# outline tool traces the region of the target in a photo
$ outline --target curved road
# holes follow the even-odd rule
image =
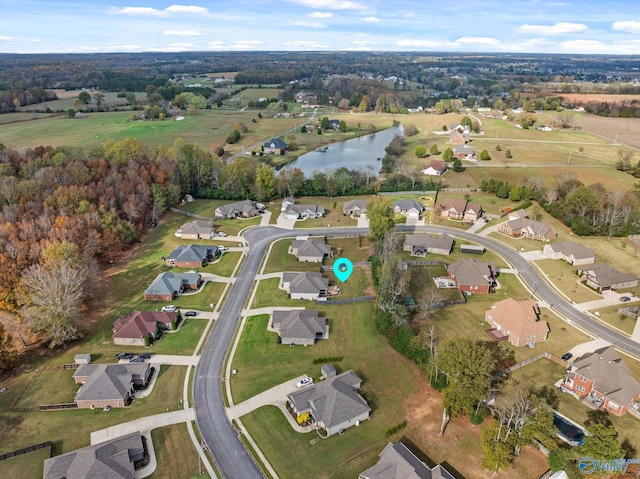
[[[247,257],[220,313],[219,318],[206,344],[197,368],[193,388],[194,406],[199,430],[214,458],[216,464],[223,477],[231,479],[251,479],[264,477],[242,444],[226,415],[223,397],[222,372],[225,359],[240,319],[240,315],[267,247],[274,240],[299,234],[310,235],[330,235],[348,233],[368,233],[368,229],[348,228],[306,229],[302,231],[283,230],[272,226],[251,228],[244,235],[250,247]],[[502,243],[461,230],[432,226],[418,227],[398,226],[396,230],[404,232],[419,231],[434,233],[447,233],[482,245],[500,254],[518,270],[521,276],[534,292],[561,315],[592,334],[614,344],[633,355],[640,356],[640,345],[596,322],[567,303],[540,275],[537,270],[516,252]]]

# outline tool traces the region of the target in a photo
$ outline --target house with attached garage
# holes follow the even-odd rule
[[[369,418],[371,409],[359,393],[362,381],[356,373],[350,370],[338,375],[329,377],[323,381],[304,388],[287,396],[289,403],[295,414],[299,415],[306,412],[310,415],[317,429],[327,437],[340,432]]]
[[[520,347],[521,346],[533,347],[536,343],[544,341],[547,339],[550,329],[548,323],[540,319],[540,312],[539,308],[534,300],[517,301],[512,298],[508,298],[494,303],[489,310],[485,312],[485,319],[491,326],[495,330],[500,333],[500,336],[506,338],[511,345]],[[495,339],[493,335],[489,335]]]
[[[113,335],[114,344],[119,345],[144,346],[154,341],[160,329],[169,331],[175,328],[179,313],[177,312],[165,312],[133,311],[130,315],[117,318],[113,326]]]
[[[159,274],[145,291],[144,296],[145,300],[166,301],[170,301],[187,291],[195,291],[202,285],[202,279],[200,273],[179,273],[165,272]]]
[[[422,233],[416,234],[407,234],[404,239],[403,250],[411,253],[412,256],[420,256],[424,257],[428,253],[445,255],[449,255],[453,248],[454,242],[454,238],[447,234],[441,234],[434,236]]]
[[[558,243],[550,244],[545,244],[543,248],[543,253],[553,259],[560,259],[572,265],[580,265],[593,264],[596,259],[595,253],[590,249],[585,246],[574,243],[570,241],[566,241]]]
[[[260,210],[252,200],[244,200],[224,205],[222,205],[215,209],[215,217],[223,219],[230,218],[228,219],[241,218],[250,218],[258,216],[260,214]]]
[[[101,409],[107,406],[122,408],[129,404],[134,397],[134,385],[144,386],[149,381],[151,373],[151,366],[147,363],[129,363],[125,364],[88,364],[80,366],[73,375],[76,384],[82,384],[76,395],[75,401],[79,408]]]
[[[367,201],[363,200],[356,199],[349,201],[345,202],[343,206],[343,215],[358,217],[366,213],[366,209]]]
[[[318,240],[310,240],[293,240],[290,248],[289,253],[295,256],[299,261],[320,263],[326,258],[332,258],[332,249],[330,245]]]
[[[274,310],[272,316],[270,324],[271,330],[277,332],[281,340],[281,344],[298,345],[314,345],[318,339],[328,339],[329,327],[326,318],[318,317],[318,311],[312,310]]]
[[[297,219],[320,218],[324,216],[325,212],[324,207],[320,205],[308,204],[292,204],[287,207],[285,211],[285,217],[288,219]]]
[[[638,277],[632,273],[623,273],[604,263],[589,265],[585,265],[578,268],[578,275],[585,280],[587,285],[599,292],[603,291],[614,290],[625,288],[634,288],[638,286]]]
[[[470,202],[466,199],[454,198],[449,198],[444,200],[440,205],[440,216],[451,219],[475,222],[482,216],[483,210],[480,204]]]
[[[431,160],[429,166],[422,170],[423,174],[431,176],[440,176],[446,172],[447,166],[445,162],[441,160]]]
[[[165,263],[167,266],[184,268],[200,268],[209,263],[213,262],[218,254],[218,248],[215,246],[209,246],[194,244],[186,246],[177,246],[165,259]]]
[[[567,371],[562,387],[574,393],[591,408],[606,410],[618,416],[622,416],[627,410],[632,409],[637,416],[640,397],[640,384],[634,377],[626,364],[618,355],[613,346],[608,346],[586,354],[576,359]]]
[[[494,291],[497,284],[495,272],[495,266],[491,263],[481,262],[468,258],[464,258],[448,266],[447,272],[450,279],[454,281],[459,291],[464,293],[483,294],[488,294]]]
[[[145,460],[145,449],[140,431],[129,434],[52,457],[44,461],[43,479],[93,479],[97,478],[114,479],[133,479],[136,472],[135,463]]]
[[[180,228],[178,228],[174,234],[177,238],[194,240],[203,239],[213,239],[214,235],[214,229],[211,222],[212,221],[197,220],[183,224]]]
[[[397,201],[394,205],[394,212],[402,214],[408,217],[419,217],[425,209],[424,204],[418,201],[414,200],[406,199]]]
[[[462,159],[469,159],[474,160],[476,156],[474,149],[469,145],[467,144],[455,145],[453,151],[455,157]]]
[[[378,462],[373,466],[364,471],[359,474],[358,479],[454,479],[454,476],[449,473],[442,465],[437,465],[431,468],[410,451],[402,442],[389,442],[380,453]]]
[[[329,289],[328,279],[322,277],[321,273],[311,272],[290,273],[284,272],[282,279],[281,288],[288,292],[292,300],[293,299],[310,300],[314,301],[321,297],[327,297]]]
[[[288,144],[282,140],[278,138],[274,138],[267,141],[263,145],[263,150],[265,154],[274,154],[281,155],[285,154],[288,149]]]
[[[516,238],[525,238],[544,242],[552,240],[557,236],[554,230],[550,227],[542,223],[526,218],[519,218],[503,223],[499,226],[498,231],[509,236]]]

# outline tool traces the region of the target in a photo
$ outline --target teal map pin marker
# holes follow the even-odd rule
[[[344,283],[349,278],[353,271],[353,264],[349,259],[345,258],[341,258],[335,261],[333,265],[333,269],[334,273],[339,280]]]

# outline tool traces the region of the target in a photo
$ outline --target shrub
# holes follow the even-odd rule
[[[334,356],[330,357],[324,357],[314,358],[313,360],[313,364],[324,364],[328,363],[339,362],[343,360],[343,356]]]
[[[386,430],[385,433],[386,436],[390,436],[401,430],[405,428],[407,424],[407,421],[404,421]]]

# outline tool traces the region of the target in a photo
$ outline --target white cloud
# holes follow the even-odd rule
[[[375,44],[377,42],[366,40],[358,40],[351,42],[355,45],[363,46]]]
[[[456,40],[455,43],[462,44],[474,44],[487,45],[496,46],[501,44],[500,40],[490,37],[470,37],[464,36],[466,37],[461,37]]]
[[[535,25],[525,24],[520,27],[520,31],[526,33],[530,33],[538,35],[559,35],[580,33],[588,31],[588,27],[584,24],[561,22],[554,25]]]
[[[196,46],[192,43],[182,43],[178,42],[176,43],[170,43],[169,46],[173,48],[186,48],[192,47]]]
[[[140,51],[144,50],[142,45],[128,44],[124,44],[122,45],[112,45],[107,48],[108,50],[113,51]]]
[[[175,5],[171,5],[165,9],[166,12],[173,13],[179,13],[200,14],[208,14],[209,12],[208,8],[197,6]]]
[[[375,23],[380,21],[381,20],[377,17],[373,16],[369,16],[362,19],[364,22],[371,23]]]
[[[368,8],[366,5],[348,0],[287,0],[287,1],[312,8],[336,10],[365,10]]]
[[[314,41],[292,41],[284,43],[285,46],[290,47],[298,48],[315,49],[323,49],[328,48],[328,45],[320,44]]]
[[[301,26],[311,28],[325,28],[328,26],[327,25],[321,22],[317,22],[301,20],[297,20],[289,23],[290,25],[297,26]]]
[[[0,41],[7,42],[11,42],[17,40],[17,38],[16,37],[4,36],[0,36]]]
[[[325,19],[333,17],[333,13],[329,12],[313,12],[307,15],[307,16],[311,18],[321,19]]]
[[[210,12],[207,8],[195,6],[176,5],[172,5],[162,10],[150,7],[126,7],[118,8],[112,7],[110,12],[117,14],[148,16],[158,16],[163,17],[168,16],[171,14],[207,14]]]
[[[163,35],[168,36],[202,36],[202,33],[196,31],[190,30],[167,30],[163,32]]]
[[[574,40],[570,41],[561,42],[560,46],[563,50],[568,51],[574,53],[602,53],[610,48],[602,42],[598,40]]]
[[[620,21],[612,23],[613,30],[616,30],[636,34],[640,34],[640,22],[636,21]]]
[[[399,40],[396,44],[402,47],[421,47],[426,48],[439,47],[440,43],[435,41],[421,40]]]

